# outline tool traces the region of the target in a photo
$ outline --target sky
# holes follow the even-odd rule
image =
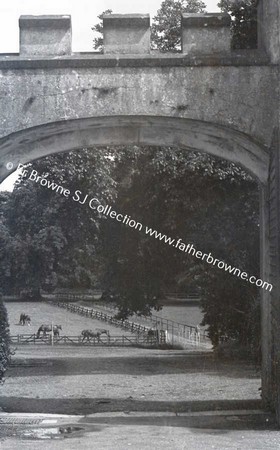
[[[19,35],[18,20],[21,15],[35,15],[54,14],[71,15],[72,19],[72,49],[74,52],[85,51],[92,51],[93,33],[91,29],[94,24],[98,22],[97,15],[108,9],[112,9],[114,13],[149,13],[152,19],[161,5],[162,0],[81,0],[13,0],[8,1],[4,0],[0,1],[0,53],[15,53],[19,52]],[[12,190],[14,182],[18,176],[15,172],[0,185],[0,190]],[[204,0],[208,12],[214,12],[220,9],[216,7],[218,0]]]

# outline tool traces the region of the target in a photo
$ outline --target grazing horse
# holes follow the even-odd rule
[[[46,336],[47,332],[49,332],[53,331],[54,336],[59,336],[59,330],[62,330],[62,326],[60,325],[46,325],[42,324],[39,328],[37,332],[37,339],[38,337],[39,339],[41,331],[43,334],[43,336]]]
[[[31,324],[31,320],[30,316],[24,313],[21,313],[19,322],[21,326],[22,325],[25,325],[27,323],[28,326],[32,325]]]
[[[81,333],[82,337],[82,343],[86,339],[88,343],[93,337],[93,339],[97,339],[97,342],[100,342],[100,337],[102,334],[106,334],[109,338],[110,336],[109,331],[105,329],[99,329],[95,331],[89,330],[83,330]]]

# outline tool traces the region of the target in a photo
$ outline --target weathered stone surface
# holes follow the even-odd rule
[[[182,27],[205,28],[211,28],[230,27],[231,19],[229,15],[224,13],[182,13]]]
[[[147,14],[129,14],[131,15],[122,14],[124,15],[116,14],[103,15],[104,43],[104,54],[146,54],[150,53],[150,16]]]
[[[20,55],[39,55],[41,56],[46,55],[67,55],[71,54],[72,37],[71,28],[71,16],[21,16],[19,20],[20,32]]]
[[[105,68],[42,69],[18,70],[0,70],[0,94],[1,98],[0,119],[0,137],[30,127],[60,120],[115,115],[147,115],[181,117],[224,126],[243,132],[263,145],[269,146],[274,124],[271,111],[277,107],[277,99],[275,95],[276,84],[278,80],[273,67],[264,66],[218,67],[207,66],[199,67],[192,66],[180,67],[167,67],[135,68],[125,67]]]
[[[259,0],[258,5],[258,32],[259,46],[264,49],[269,54],[272,64],[280,64],[280,4],[279,0]]]
[[[267,66],[270,60],[267,54],[261,51],[255,50],[239,50],[225,54],[215,53],[217,54],[209,53],[201,55],[191,54],[187,55],[180,53],[174,53],[170,54],[153,52],[149,55],[105,55],[98,53],[75,53],[70,56],[60,56],[59,58],[55,56],[35,57],[37,56],[19,57],[17,53],[9,54],[0,54],[0,69],[16,70],[33,69],[55,69],[59,68],[63,69],[98,68],[112,68],[116,67],[121,68],[151,68],[174,67],[217,67],[232,66],[236,67],[245,66]]]
[[[182,51],[187,54],[194,53],[197,55],[201,54],[225,52],[229,52],[231,45],[230,22],[230,16],[226,14],[211,13],[213,14],[206,13],[204,14],[182,14]]]
[[[242,164],[246,168],[264,184],[268,175],[269,153],[242,133],[220,126],[191,119],[185,119],[173,117],[141,116],[114,116],[95,117],[75,120],[61,121],[26,129],[0,140],[0,150],[2,157],[2,165],[0,162],[0,181],[5,178],[8,171],[4,156],[16,167],[19,162],[26,163],[38,158],[63,151],[78,149],[82,147],[89,147],[101,145],[142,145],[179,146],[188,150],[192,149],[202,151],[206,148],[208,153]]]

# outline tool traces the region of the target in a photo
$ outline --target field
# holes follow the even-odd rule
[[[88,329],[94,330],[99,328],[103,328],[109,330],[110,334],[116,336],[125,334],[129,334],[119,328],[111,326],[101,321],[80,316],[45,303],[41,303],[27,302],[23,303],[17,302],[6,303],[8,311],[11,335],[24,334],[34,334],[42,324],[54,324],[61,325],[62,327],[61,335],[74,336],[80,335],[83,330]],[[23,326],[19,324],[19,318],[22,311],[31,317],[31,326]]]
[[[5,383],[0,389],[0,406],[6,411],[28,412],[87,413],[100,411],[153,410],[188,410],[191,404],[203,405],[228,400],[239,402],[250,399],[259,399],[260,378],[254,367],[244,363],[235,364],[231,361],[225,362],[217,361],[211,352],[198,353],[194,351],[127,348],[93,347],[30,346],[18,346],[13,357],[12,365],[8,371]],[[56,307],[39,303],[22,304],[9,302],[7,306],[12,333],[34,333],[42,323],[62,324],[63,334],[78,335],[84,328],[109,328],[112,335],[124,334],[123,329],[106,326],[101,322],[77,315]],[[19,315],[23,311],[31,315],[32,327],[18,325]]]
[[[157,318],[158,323],[160,323],[160,318],[166,319],[182,324],[188,325],[194,327],[200,324],[203,318],[203,314],[201,310],[198,305],[184,305],[177,304],[173,305],[164,305],[160,311],[152,311],[152,315],[153,319]],[[95,303],[81,301],[79,302],[82,306],[91,307],[105,312],[109,312],[110,314],[114,314],[114,309],[109,310],[108,308],[103,308],[101,303]],[[146,320],[142,317],[133,316],[132,320],[141,323],[146,326],[152,323],[150,320]],[[208,327],[201,327],[201,329],[205,329]]]
[[[203,315],[201,311],[198,306],[189,306],[176,305],[172,306],[163,306],[162,310],[154,314],[159,317],[167,318],[176,322],[193,326],[200,324],[203,318]]]

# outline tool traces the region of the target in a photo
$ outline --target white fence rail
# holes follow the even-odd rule
[[[64,308],[72,312],[88,317],[106,322],[114,326],[119,327],[133,333],[148,335],[146,334],[152,329],[157,331],[159,343],[162,344],[167,343],[171,345],[178,345],[184,348],[194,347],[211,349],[212,345],[207,333],[196,326],[178,323],[172,320],[153,315],[138,320],[147,322],[147,326],[140,323],[127,320],[119,320],[115,318],[114,310],[112,308],[104,307],[108,312],[99,311],[95,309],[84,307],[73,303],[62,301],[48,301],[52,305]],[[72,294],[68,300],[72,299]],[[65,299],[66,295],[64,294],[63,298]]]
[[[108,336],[97,339],[98,338],[85,339],[81,336],[56,336],[52,337],[51,333],[44,336],[37,337],[37,334],[26,334],[10,335],[10,343],[14,345],[45,345],[58,346],[62,345],[85,346],[114,347],[144,346],[145,347],[157,346],[160,345],[156,336],[146,337],[148,336],[138,335]]]

